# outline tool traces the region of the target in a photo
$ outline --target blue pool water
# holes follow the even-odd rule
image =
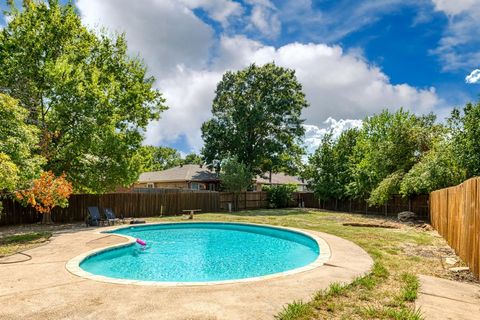
[[[138,244],[103,251],[82,261],[80,267],[89,273],[115,278],[150,281],[177,282],[202,282],[240,279],[261,276],[286,271],[304,266],[316,260],[320,250],[316,241],[307,235],[282,229],[233,223],[177,223],[157,225],[130,227],[117,230],[112,233],[127,235],[145,240],[148,246],[143,252]]]

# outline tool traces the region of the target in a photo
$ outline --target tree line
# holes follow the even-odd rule
[[[355,198],[367,199],[371,205],[382,205],[396,193],[406,197],[417,194],[427,194],[434,190],[458,184],[466,179],[480,174],[480,103],[475,104],[469,103],[462,109],[455,108],[445,123],[437,123],[435,114],[417,115],[403,109],[393,112],[385,110],[379,114],[365,118],[361,129],[349,129],[342,132],[339,137],[334,137],[331,132],[324,136],[319,147],[309,159],[304,175],[309,181],[311,187],[321,200]]]

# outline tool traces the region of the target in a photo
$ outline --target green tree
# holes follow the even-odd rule
[[[243,163],[252,174],[262,174],[269,171],[278,172],[292,164],[300,161],[302,150],[299,146],[304,133],[301,116],[302,109],[308,106],[301,84],[296,80],[295,71],[276,66],[273,62],[262,66],[251,65],[245,69],[237,72],[226,72],[217,87],[212,109],[213,118],[202,125],[202,136],[204,140],[203,156],[207,164],[218,167],[223,160],[235,156]]]
[[[334,149],[335,176],[337,180],[336,187],[334,194],[336,198],[341,199],[349,198],[352,194],[348,187],[352,181],[352,172],[351,168],[354,163],[353,153],[359,132],[359,130],[354,128],[345,130],[341,133],[335,144]]]
[[[43,169],[52,170],[57,176],[65,172],[77,192],[105,192],[121,185],[129,185],[137,179],[140,168],[136,155],[143,139],[143,133],[149,121],[157,118],[164,108],[162,95],[153,88],[154,79],[147,76],[146,68],[141,60],[128,56],[126,40],[122,34],[110,38],[106,33],[95,34],[84,27],[72,4],[61,5],[58,0],[45,1],[23,1],[23,10],[18,11],[12,1],[8,25],[0,32],[0,90],[19,100],[21,105],[30,111],[28,122],[36,125],[39,129],[41,154],[48,160]]]
[[[401,170],[392,173],[379,182],[377,186],[373,189],[368,200],[369,203],[375,205],[381,205],[387,202],[392,196],[392,195],[400,193],[400,187],[402,180],[404,176],[404,172]]]
[[[439,126],[435,124],[435,116],[431,114],[424,116],[417,116],[401,109],[394,113],[384,111],[365,120],[357,138],[352,158],[354,162],[352,166],[352,176],[353,180],[349,187],[355,197],[368,197],[372,194],[375,196],[369,199],[371,204],[377,205],[382,204],[383,200],[400,191],[401,176],[409,171],[431,147],[434,138],[440,130]]]
[[[220,179],[221,183],[225,190],[234,193],[235,201],[235,206],[238,210],[238,199],[239,195],[242,191],[246,191],[252,183],[252,179],[253,177],[250,171],[246,165],[238,160],[235,156],[222,161],[220,175]]]
[[[334,139],[331,132],[324,135],[320,145],[313,155],[310,157],[305,176],[309,182],[311,188],[320,200],[325,200],[334,198],[341,199],[349,197],[348,185],[352,182],[351,173],[351,166],[353,150],[355,146],[358,133],[358,129],[348,129],[341,133],[338,139]]]
[[[306,177],[309,182],[309,186],[320,200],[326,200],[336,196],[336,192],[339,188],[336,172],[335,153],[334,154],[335,142],[332,133],[327,133],[322,137],[321,144],[315,152],[309,159],[309,165],[307,170]]]
[[[201,156],[193,152],[188,154],[187,154],[183,160],[182,159],[183,164],[193,164],[202,165],[204,162]]]
[[[460,166],[458,159],[454,153],[452,140],[443,139],[434,144],[433,148],[424,155],[420,161],[414,165],[411,169],[404,177],[400,186],[400,195],[409,196],[416,194],[427,194],[435,190],[458,184],[466,179],[466,170]]]
[[[157,146],[143,146],[139,149],[139,153],[138,155],[141,166],[141,172],[155,171],[159,171],[171,168],[177,166],[181,165],[183,161],[180,154],[176,149],[168,147]]]
[[[16,100],[7,95],[0,93],[0,190],[12,192],[19,188],[25,187],[33,178],[37,177],[41,170],[41,166],[45,160],[41,157],[33,154],[37,146],[38,140],[38,131],[36,127],[25,123],[28,116],[28,111],[20,106]]]
[[[465,168],[467,177],[480,176],[480,101],[476,104],[468,103],[463,109],[463,113],[458,109],[453,109],[449,122],[453,140],[453,151],[458,160],[461,167]]]

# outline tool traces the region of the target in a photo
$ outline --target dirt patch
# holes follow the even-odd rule
[[[453,268],[466,266],[456,254],[454,250],[447,246],[437,246],[419,245],[412,243],[404,243],[401,247],[403,252],[407,255],[412,257],[417,256],[425,258],[434,259],[441,261],[442,268],[440,276],[444,278],[460,282],[475,283],[480,283],[479,279],[476,279],[472,272],[468,270],[459,272],[455,272],[449,269]]]
[[[389,224],[384,224],[366,223],[343,223],[343,226],[347,226],[362,227],[382,228],[396,229],[400,228],[398,226]]]
[[[442,259],[447,257],[454,256],[455,258],[455,252],[450,248],[446,246],[442,247],[430,245],[419,245],[412,243],[405,243],[401,245],[401,246],[404,253],[409,256],[418,256],[428,258],[437,258]]]

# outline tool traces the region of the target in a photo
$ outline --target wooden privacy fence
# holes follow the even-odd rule
[[[337,211],[368,214],[390,216],[395,216],[399,213],[405,211],[411,211],[416,213],[421,218],[428,218],[429,212],[429,195],[419,195],[408,198],[405,198],[399,195],[393,196],[385,205],[379,206],[370,206],[365,199],[333,199],[322,201],[315,197],[313,193],[300,193],[296,195],[303,201],[306,208],[319,208],[328,210]]]
[[[257,209],[268,208],[267,192],[241,192],[238,196],[238,208],[235,210],[246,210]],[[220,209],[224,211],[228,211],[228,204],[231,203],[233,211],[235,204],[235,194],[231,193],[221,192],[219,199],[219,205]]]
[[[88,206],[97,206],[101,208],[112,208],[117,215],[136,218],[178,214],[187,209],[200,209],[204,212],[215,212],[228,211],[228,203],[232,203],[233,210],[241,210],[264,209],[269,207],[266,192],[243,192],[238,195],[238,208],[234,208],[235,197],[233,193],[201,191],[197,192],[167,189],[155,189],[155,191],[149,190],[142,192],[114,193],[100,195],[78,194],[72,195],[69,200],[69,206],[65,208],[54,208],[52,215],[53,222],[65,223],[85,220]],[[422,216],[428,216],[428,196],[421,196],[411,199],[404,199],[399,196],[392,199],[384,206],[378,207],[369,207],[364,200],[332,200],[319,202],[312,192],[296,192],[289,204],[289,207],[321,208],[330,210],[369,214],[394,215],[400,212],[408,210],[413,211]],[[0,225],[7,225],[38,222],[42,218],[30,207],[23,207],[17,202],[8,199],[3,201],[4,210],[0,217]]]
[[[468,180],[457,186],[443,189],[435,191],[430,194],[430,214],[432,226],[442,235],[457,254],[470,268],[476,277],[480,277],[480,177],[476,177]]]
[[[87,207],[92,206],[97,206],[101,208],[112,208],[117,216],[136,217],[136,218],[178,214],[187,209],[200,209],[204,212],[217,212],[220,210],[219,205],[219,193],[213,192],[161,192],[157,193],[114,193],[101,195],[75,194],[70,197],[68,208],[54,208],[52,212],[52,218],[55,223],[62,223],[86,220]],[[26,223],[34,223],[40,221],[41,216],[29,207],[23,207],[18,203],[11,200],[3,200],[4,211],[0,217],[0,225],[6,225]]]

